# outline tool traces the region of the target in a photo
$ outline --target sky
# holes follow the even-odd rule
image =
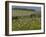
[[[36,11],[41,11],[41,7],[37,7],[31,6],[12,6],[12,8],[17,8],[28,9],[34,9]]]

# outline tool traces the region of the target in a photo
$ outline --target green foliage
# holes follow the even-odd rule
[[[12,25],[12,29],[13,31],[22,30],[37,30],[41,28],[41,24],[39,20],[41,18],[18,18],[20,19],[15,20],[17,19],[14,19]]]

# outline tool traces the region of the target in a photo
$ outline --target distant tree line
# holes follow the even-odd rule
[[[41,17],[40,15],[36,14],[32,14],[28,17],[32,18]],[[22,17],[26,17],[28,15],[24,16],[15,16],[11,18],[13,19],[18,19]]]
[[[22,8],[12,8],[12,10],[24,10],[35,11],[34,9],[30,9]]]

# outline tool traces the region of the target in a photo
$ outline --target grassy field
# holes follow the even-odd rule
[[[12,17],[15,17],[11,19],[13,19],[12,22],[12,31],[16,31],[29,30],[37,30],[41,29],[41,20],[40,22],[41,17],[37,16],[39,15],[33,16],[31,18],[30,14],[32,14],[32,11],[30,10],[13,10],[12,15]],[[15,20],[16,15],[17,17]]]

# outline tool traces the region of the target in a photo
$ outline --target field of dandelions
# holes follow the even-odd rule
[[[33,12],[28,10],[13,10],[13,14],[12,15],[14,15],[12,16],[12,31],[22,31],[22,30],[38,30],[41,29],[41,20],[40,19],[41,19],[41,17],[35,14],[36,16],[32,16],[30,15]],[[15,16],[14,18],[13,16]],[[15,17],[16,17],[16,18]]]

